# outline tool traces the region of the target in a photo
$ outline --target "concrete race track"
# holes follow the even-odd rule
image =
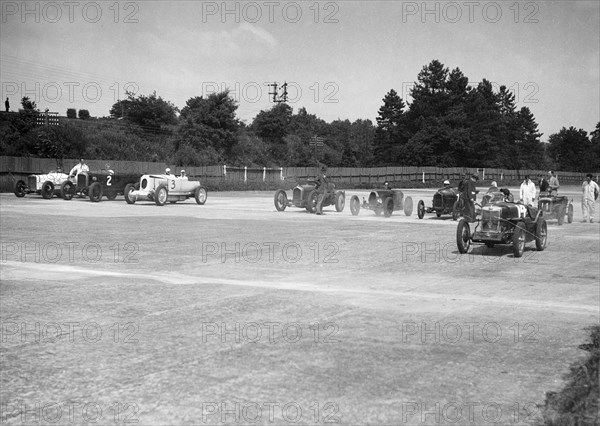
[[[570,364],[586,354],[577,347],[586,340],[585,327],[599,323],[600,232],[597,207],[595,224],[581,223],[581,197],[577,186],[561,192],[574,197],[575,219],[571,225],[548,221],[548,246],[540,253],[528,242],[523,258],[514,258],[511,247],[476,246],[464,256],[456,251],[456,221],[429,213],[420,221],[415,213],[418,199],[430,206],[434,190],[406,190],[416,207],[410,218],[397,211],[388,219],[364,210],[352,217],[349,207],[350,195],[367,196],[367,191],[346,191],[346,210],[337,214],[331,206],[321,218],[294,207],[278,213],[273,206],[273,192],[210,193],[204,207],[190,201],[158,207],[143,201],[130,206],[123,201],[49,200],[33,195],[20,199],[11,194],[0,194],[1,254],[0,315],[1,345],[0,372],[1,422],[8,424],[85,423],[110,424],[136,421],[140,424],[433,424],[530,424],[539,420],[546,393],[560,389]]]

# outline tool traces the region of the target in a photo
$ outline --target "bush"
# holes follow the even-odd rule
[[[80,109],[79,112],[79,118],[82,119],[88,119],[90,118],[90,114],[88,110],[82,109]]]
[[[67,117],[71,119],[73,119],[77,118],[77,113],[76,109],[72,108],[68,108],[66,113]]]

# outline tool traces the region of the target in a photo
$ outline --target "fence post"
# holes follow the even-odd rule
[[[281,166],[280,171],[280,180],[284,180],[283,173],[283,169]]]
[[[263,182],[265,181],[266,177],[266,167],[263,167]]]
[[[247,180],[247,166],[244,166],[244,182],[248,181]]]
[[[425,183],[425,173],[423,170],[422,175],[422,183]]]
[[[223,165],[223,174],[226,178],[227,172],[227,170],[226,165]]]

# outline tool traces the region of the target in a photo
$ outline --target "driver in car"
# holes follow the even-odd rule
[[[322,205],[327,191],[328,183],[329,185],[329,180],[326,175],[327,171],[327,167],[323,165],[320,170],[321,171],[320,175],[316,178],[316,188],[315,188],[318,193],[318,198],[316,208],[316,215],[323,215],[322,209]]]

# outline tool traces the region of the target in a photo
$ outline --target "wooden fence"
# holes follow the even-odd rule
[[[470,168],[442,168],[441,167],[384,167],[362,168],[328,167],[328,174],[332,179],[350,184],[380,184],[384,181],[397,182],[409,182],[440,183],[447,178],[455,184],[468,173],[478,173],[481,179],[489,182],[495,180],[500,185],[504,182],[513,182],[522,180],[525,175],[530,175],[535,182],[538,176],[547,174],[547,170],[517,170]],[[232,167],[224,165],[185,167],[187,175],[201,178],[212,182],[225,180],[235,182],[273,182],[281,180],[303,180],[317,175],[318,167],[249,168],[245,167]],[[14,157],[0,156],[0,192],[11,192],[15,181],[31,174],[45,173],[62,166],[63,171],[68,173],[73,166],[78,163],[79,159],[64,159],[61,165],[54,159],[26,157]],[[92,171],[109,167],[117,173],[139,174],[164,173],[165,168],[170,167],[173,174],[178,174],[182,168],[158,162],[146,162],[103,160],[90,160],[85,162]],[[556,171],[561,184],[579,184],[585,179],[585,173],[567,172]],[[599,172],[594,173],[597,180]]]

